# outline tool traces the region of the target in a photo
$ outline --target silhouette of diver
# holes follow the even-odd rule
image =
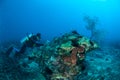
[[[28,40],[25,41],[22,46],[19,52],[20,53],[24,53],[27,47],[31,47],[30,48],[43,46],[44,45],[39,42],[41,38],[41,34],[39,33],[35,34],[37,35],[32,35],[30,38],[28,35]]]
[[[13,50],[14,52],[15,50],[15,54],[13,55],[18,55],[24,53],[25,52],[27,47],[29,47],[30,48],[43,46],[44,45],[40,43],[41,35],[40,33],[35,34],[37,35],[31,34],[26,36],[28,37],[26,37],[21,41],[22,45],[21,49],[19,50],[12,46],[9,48],[8,49],[6,52],[7,55],[9,56]]]

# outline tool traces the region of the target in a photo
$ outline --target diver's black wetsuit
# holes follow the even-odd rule
[[[31,47],[30,48],[43,46],[43,44],[39,43],[40,38],[41,38],[39,33],[35,35],[33,35],[33,36],[28,39],[30,40],[25,41],[22,46],[19,52],[20,53],[24,53],[27,47]]]
[[[25,41],[22,46],[20,50],[14,51],[17,53],[14,55],[19,55],[25,52],[26,48],[29,47],[30,47],[30,48],[43,46],[43,44],[42,44],[38,41],[42,38],[41,37],[40,33],[39,33],[35,35],[33,35],[30,37],[27,38],[29,39]],[[9,48],[8,49],[6,52],[7,55],[9,56],[12,51],[15,50],[13,46],[12,46]]]

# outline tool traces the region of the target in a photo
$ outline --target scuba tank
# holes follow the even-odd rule
[[[20,43],[22,43],[22,44],[27,41],[30,40],[28,39],[34,35],[32,34],[30,34],[28,35],[22,39],[21,38]]]

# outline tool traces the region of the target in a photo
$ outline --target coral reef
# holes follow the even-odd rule
[[[120,65],[120,50],[110,47],[101,46],[101,48],[98,48],[98,46],[96,43],[89,39],[83,36],[82,36],[75,31],[73,31],[63,35],[60,37],[54,38],[52,41],[48,42],[45,43],[44,46],[39,47],[27,48],[25,52],[11,57],[4,53],[6,52],[1,50],[0,53],[0,80],[119,80],[120,78],[119,76],[120,72],[119,73]],[[15,51],[10,52],[13,54],[14,52]]]
[[[84,61],[86,53],[89,51],[98,47],[96,43],[93,42],[87,38],[82,36],[76,32],[75,31],[71,31],[73,32],[67,33],[64,35],[60,37],[56,38],[52,41],[46,44],[40,48],[36,54],[33,55],[35,56],[39,54],[40,54],[40,56],[38,57],[39,56],[35,57],[38,58],[37,61],[40,62],[39,60],[41,60],[43,60],[45,68],[46,71],[49,71],[49,72],[43,72],[43,74],[52,80],[60,79],[64,79],[64,80],[68,79],[73,80],[74,76],[75,76],[82,71],[81,69],[83,64],[81,63]],[[46,74],[48,73],[51,72],[49,73],[51,74]],[[38,64],[41,65],[41,63]],[[40,57],[41,55],[41,59],[40,58]],[[47,67],[47,70],[46,69]]]
[[[119,80],[120,76],[117,76],[120,74],[119,70],[120,68],[119,64],[120,66],[120,62],[117,60],[120,60],[120,55],[119,57],[120,51],[119,49],[116,49],[108,46],[104,47],[106,46],[102,47],[102,49],[99,49],[89,52],[89,54],[86,54],[86,56],[85,60],[87,65],[85,71],[84,69],[83,73],[78,75],[76,80],[89,80],[87,79],[92,80]]]
[[[50,42],[45,43],[44,46],[31,48],[27,48],[27,49],[24,54],[18,55],[16,56],[16,60],[20,68],[23,73],[36,73],[34,72],[42,73],[46,78],[48,80],[64,79],[65,80],[70,79],[68,80],[73,80],[74,77],[81,72],[82,72],[82,67],[84,66],[83,62],[85,58],[86,53],[98,47],[96,43],[95,43],[89,39],[83,36],[82,36],[75,31],[71,31],[71,32],[65,34],[60,37],[55,38]]]

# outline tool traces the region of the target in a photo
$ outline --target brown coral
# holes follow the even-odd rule
[[[77,54],[80,54],[79,57],[80,58],[84,58],[84,54],[82,54],[80,53],[84,53],[84,47],[80,46],[80,47],[73,48],[70,56],[67,56],[63,57],[63,60],[65,64],[74,66],[75,64],[76,66],[77,58]]]

